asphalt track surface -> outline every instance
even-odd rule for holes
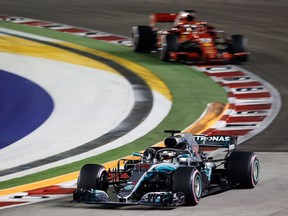
[[[204,0],[200,1],[192,0],[97,0],[84,0],[80,1],[72,0],[63,0],[59,1],[49,0],[36,1],[32,0],[12,0],[6,1],[0,0],[0,14],[20,16],[57,22],[99,30],[117,34],[129,36],[132,25],[148,24],[148,14],[156,12],[176,12],[183,9],[194,9],[198,11],[198,18],[213,24],[219,29],[223,29],[232,34],[243,34],[248,36],[252,61],[242,66],[270,83],[279,90],[282,100],[282,107],[279,114],[270,126],[264,131],[240,146],[242,149],[253,150],[264,153],[258,153],[261,161],[261,176],[259,185],[253,190],[233,190],[203,199],[197,207],[191,209],[187,207],[167,210],[157,210],[149,208],[142,208],[147,211],[137,208],[117,210],[102,208],[98,209],[93,206],[68,204],[69,197],[52,202],[48,202],[2,210],[1,215],[27,215],[61,215],[65,214],[74,215],[109,215],[113,214],[122,215],[152,215],[182,215],[186,214],[201,215],[229,215],[237,213],[241,215],[288,215],[288,195],[287,153],[288,149],[287,138],[288,118],[287,114],[288,102],[288,81],[287,77],[288,59],[287,55],[288,39],[288,25],[287,21],[288,5],[287,0],[238,0]]]

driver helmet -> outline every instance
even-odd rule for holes
[[[193,23],[195,20],[196,16],[194,12],[195,11],[180,11],[176,19],[175,20],[174,25],[176,26],[180,24],[186,24]]]
[[[159,154],[160,160],[161,162],[168,163],[172,163],[174,158],[177,156],[176,153],[177,152],[168,151],[164,151]]]

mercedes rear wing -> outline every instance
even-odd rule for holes
[[[214,148],[225,148],[229,150],[233,150],[235,149],[237,145],[237,141],[238,137],[237,136],[215,135],[207,136],[209,135],[194,135],[194,138],[197,143],[198,143],[199,147],[203,147],[203,148],[207,147]]]

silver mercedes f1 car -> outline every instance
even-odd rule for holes
[[[202,197],[237,187],[246,188],[253,188],[257,185],[259,177],[260,163],[255,152],[236,151],[237,141],[237,136],[217,136],[193,135],[190,133],[179,133],[181,131],[169,130],[170,136],[164,140],[165,147],[151,147],[147,148],[141,153],[133,153],[133,157],[120,159],[116,168],[107,170],[105,167],[99,164],[87,164],[83,166],[78,177],[77,188],[73,194],[73,201],[94,204],[125,205],[143,205],[166,206],[173,206],[186,205],[193,206],[197,205]],[[222,149],[225,155],[217,160],[211,157],[209,152]],[[111,190],[118,196],[113,200],[108,194]]]

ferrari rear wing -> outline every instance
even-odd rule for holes
[[[226,148],[230,150],[232,150],[236,148],[237,144],[237,136],[233,136],[217,135],[208,136],[206,135],[194,135],[194,138],[197,143],[198,143],[199,147],[203,147],[222,148]]]
[[[176,18],[178,14],[176,13],[157,13],[155,14],[151,14],[150,17],[150,26],[155,26],[157,22],[169,22],[173,23]]]

